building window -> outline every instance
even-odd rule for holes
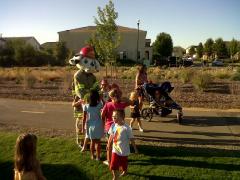
[[[145,47],[150,47],[150,43],[152,42],[145,42]]]
[[[123,60],[127,59],[127,52],[125,51],[123,51],[119,53],[120,59]]]

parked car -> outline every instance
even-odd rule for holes
[[[224,64],[222,60],[217,59],[212,62],[212,66],[219,67],[220,65],[220,67],[224,66]]]
[[[193,60],[188,58],[184,58],[180,60],[179,65],[179,66],[188,67],[193,65]]]

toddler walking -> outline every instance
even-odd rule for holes
[[[130,127],[133,128],[133,124],[135,121],[136,120],[137,120],[140,133],[141,132],[143,132],[143,130],[140,118],[141,117],[140,112],[140,105],[139,98],[137,92],[133,91],[132,93],[131,91],[130,98],[129,98],[131,102],[130,108],[131,110],[131,115],[130,115],[132,119],[131,119],[130,123]]]

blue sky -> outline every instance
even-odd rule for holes
[[[157,35],[161,32],[169,33],[172,37],[174,46],[179,45],[186,48],[191,45],[196,45],[200,42],[204,43],[209,36],[214,39],[221,37],[225,40],[230,40],[233,38],[240,40],[240,0],[153,0],[113,0],[116,10],[119,14],[116,24],[129,27],[137,28],[137,20],[140,19],[140,29],[147,30],[147,38],[151,38],[153,42]],[[103,7],[109,0],[20,0],[0,0],[0,31],[3,37],[12,36],[35,36],[37,40],[41,43],[58,40],[58,36],[57,32],[64,30],[86,26],[90,25],[94,25],[94,16],[97,16],[97,6]]]

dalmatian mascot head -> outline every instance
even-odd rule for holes
[[[82,48],[79,53],[75,54],[73,58],[69,60],[69,62],[71,65],[75,65],[79,68],[78,69],[85,71],[87,73],[92,73],[100,70],[100,66],[99,62],[95,59],[95,55],[93,47],[89,46],[86,46]]]
[[[75,55],[72,59],[68,60],[71,65],[75,65],[79,70],[74,74],[73,83],[72,90],[73,88],[73,92],[74,97],[78,97],[81,99],[90,92],[91,89],[97,89],[98,87],[98,83],[96,77],[93,73],[98,71],[100,70],[100,66],[99,62],[95,59],[95,55],[93,47],[90,46],[86,46],[81,49],[79,53]]]

